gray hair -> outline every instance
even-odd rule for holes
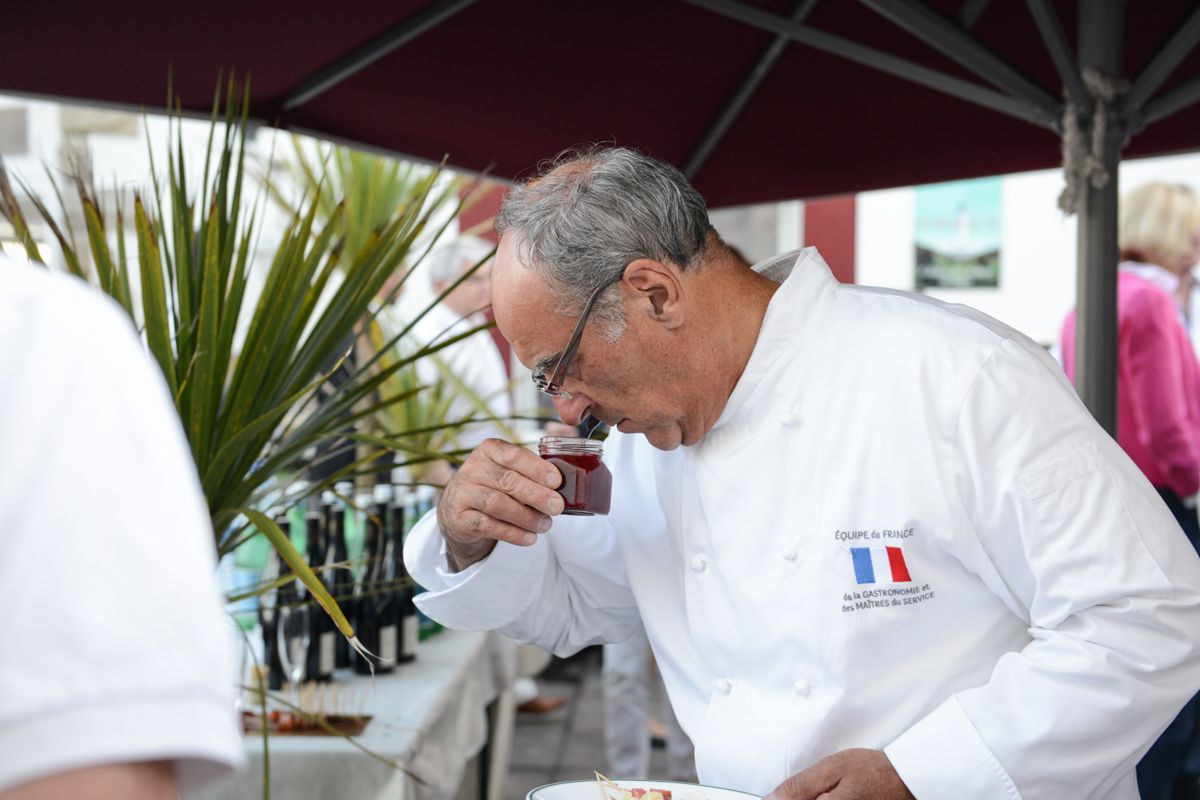
[[[511,190],[497,218],[496,229],[501,236],[510,231],[518,237],[518,254],[521,261],[547,282],[559,300],[557,313],[578,316],[593,290],[616,281],[629,263],[642,257],[672,264],[684,269],[698,267],[710,227],[705,201],[676,167],[626,148],[596,147],[582,151],[565,153],[543,168],[539,176]],[[617,287],[611,287],[598,297],[591,316],[602,323],[602,334],[611,341],[623,334],[625,318]]]
[[[464,235],[436,248],[426,257],[429,279],[434,288],[447,285],[457,279],[467,266],[473,265],[484,259],[492,250],[494,246],[480,237]]]

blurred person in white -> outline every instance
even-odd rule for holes
[[[447,421],[482,417],[485,411],[479,407],[481,400],[490,415],[501,420],[513,414],[508,375],[501,353],[489,331],[480,331],[417,361],[417,372],[424,385],[440,384],[452,396],[446,412]],[[414,325],[412,337],[423,346],[452,338],[484,323],[491,300],[491,260],[478,268]],[[436,297],[491,254],[495,246],[478,236],[463,235],[430,251],[425,263],[432,291]],[[549,663],[549,655],[536,647],[521,647],[518,658],[518,675],[513,686],[517,709],[525,713],[545,714],[563,707],[568,700],[564,697],[547,697],[541,694],[535,678]],[[508,432],[494,421],[484,420],[463,427],[457,433],[457,448],[472,450],[489,437],[510,438]],[[451,474],[447,462],[440,462],[429,472],[428,479],[436,483],[443,483]]]
[[[230,628],[218,600],[211,526],[189,449],[163,379],[120,307],[78,280],[0,257],[0,479],[0,586],[8,602],[0,623],[0,798],[6,800],[59,797],[141,800],[175,797],[233,769],[243,758],[234,712],[235,679]]]
[[[484,329],[417,361],[418,376],[424,384],[441,383],[453,396],[447,411],[447,421],[453,421],[486,415],[479,405],[481,400],[490,415],[501,420],[512,415],[508,376],[501,353],[489,331]],[[485,312],[490,307],[491,261],[481,266],[414,325],[413,338],[426,345],[448,340],[486,322]],[[476,236],[461,236],[429,253],[426,265],[434,295],[439,295],[492,252],[493,245]],[[462,427],[457,436],[458,447],[470,450],[490,437],[506,435],[504,429],[492,421],[485,420]]]
[[[510,191],[501,212],[492,301],[498,325],[568,425],[590,414],[616,427],[604,445],[612,477],[612,512],[602,517],[563,517],[562,475],[524,447],[488,439],[456,472],[437,505],[407,536],[404,560],[425,591],[420,608],[451,628],[491,628],[566,655],[592,643],[620,640],[644,623],[677,715],[694,742],[699,780],[780,800],[1132,800],[1139,795],[1133,766],[1200,684],[1200,561],[1148,480],[1087,412],[1061,370],[1037,343],[976,311],[918,295],[838,283],[814,248],[784,253],[746,269],[713,231],[703,199],[677,169],[631,150],[598,148],[558,158],[546,171]]]
[[[608,776],[614,779],[641,780],[650,778],[651,754],[652,689],[656,687],[661,700],[659,721],[666,758],[666,774],[652,777],[691,782],[696,780],[694,750],[691,741],[681,727],[671,706],[656,665],[652,663],[650,644],[644,628],[640,627],[624,641],[604,643],[601,679],[604,701],[604,736]]]

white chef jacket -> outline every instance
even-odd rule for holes
[[[0,792],[49,775],[109,762],[173,761],[180,789],[185,794],[229,772],[244,761],[234,702],[236,685],[231,628],[217,589],[212,527],[190,450],[163,376],[119,306],[79,280],[0,257],[0,479],[0,587],[7,604],[0,627]]]
[[[452,628],[492,628],[566,655],[588,644],[625,636],[640,611],[680,722],[695,742],[700,781],[762,794],[826,755],[851,747],[882,748],[918,800],[1137,798],[1134,764],[1200,684],[1200,561],[1150,484],[1085,410],[1061,371],[1036,343],[978,312],[901,292],[837,284],[814,249],[773,258],[755,269],[778,280],[792,268],[769,305],[751,358],[716,424],[700,443],[668,452],[655,451],[643,438],[613,432],[605,456],[614,476],[612,512],[607,518],[562,518],[531,548],[500,543],[487,559],[455,575],[448,571],[435,517],[425,517],[406,543],[406,562],[426,591],[417,601],[424,612]]]

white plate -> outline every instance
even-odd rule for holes
[[[760,800],[759,796],[735,790],[683,782],[648,779],[646,780],[616,780],[612,781],[623,789],[644,788],[649,790],[664,789],[672,791],[672,800]],[[526,800],[601,800],[601,795],[596,779],[586,779],[547,784],[530,790],[526,796]]]

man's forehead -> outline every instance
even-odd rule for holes
[[[553,297],[546,283],[535,273],[520,262],[515,244],[507,235],[501,240],[492,274],[492,308],[498,329],[510,343],[523,363],[529,364],[550,354],[553,349],[562,347],[571,330],[572,322],[554,312]]]
[[[493,287],[492,291],[493,309],[499,324],[500,318],[517,318],[533,312],[540,312],[549,307],[551,298],[548,287],[533,271],[525,267],[519,259],[518,252],[510,237],[504,237],[499,245],[492,272]]]

